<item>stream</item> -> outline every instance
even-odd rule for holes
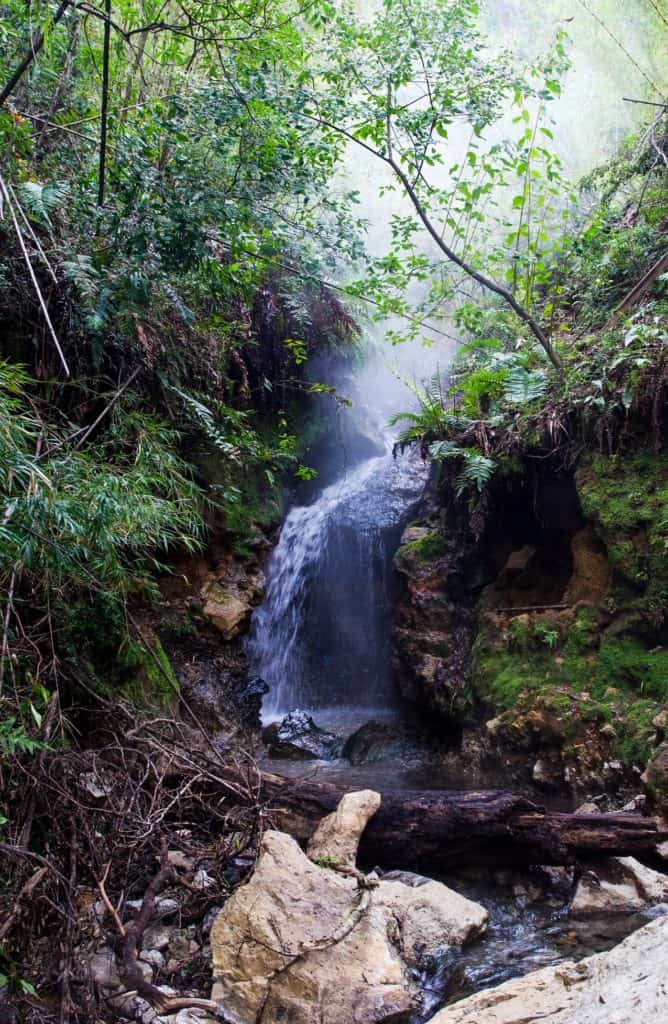
[[[370,720],[400,729],[411,715],[393,686],[391,662],[392,610],[396,583],[391,563],[403,530],[425,489],[426,472],[421,460],[407,454],[394,459],[389,439],[384,452],[359,463],[320,493],[311,504],[294,506],[286,516],[278,543],[268,561],[266,599],[255,612],[247,647],[252,668],[270,687],[263,706],[264,725],[278,721],[296,708],[308,712],[319,726],[345,739]],[[485,937],[441,962],[427,965],[419,980],[425,1006],[413,1024],[426,1020],[443,1005],[531,970],[606,949],[648,919],[639,915],[597,928],[590,922],[584,928],[568,918],[570,878],[558,869],[536,873],[507,871],[444,877],[439,880],[487,907],[491,918]],[[380,790],[480,788],[480,779],[471,782],[456,764],[435,766],[414,753],[410,759],[393,757],[355,766],[343,758],[325,761],[265,759],[262,767],[290,777],[307,775],[338,783],[350,790],[370,787]],[[488,786],[503,786],[504,779],[488,779]]]

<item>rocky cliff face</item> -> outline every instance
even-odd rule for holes
[[[668,520],[668,458],[643,450],[628,456],[584,455],[573,472],[559,472],[555,466],[526,464],[522,472],[498,483],[472,521],[445,489],[440,492],[440,509],[433,506],[405,532],[395,562],[403,586],[394,635],[396,675],[404,696],[439,713],[446,730],[475,716],[483,746],[517,782],[524,780],[544,789],[613,793],[639,788],[641,772],[652,757],[646,780],[651,795],[661,804],[666,775],[659,745],[665,738],[663,717],[668,696]]]
[[[233,553],[223,540],[214,540],[202,557],[185,559],[174,567],[173,573],[162,581],[161,589],[163,601],[157,610],[155,628],[179,687],[184,720],[190,724],[193,712],[217,742],[230,743],[235,737],[248,743],[259,732],[261,702],[267,687],[262,681],[251,677],[243,643],[254,607],[261,601],[265,582],[260,563],[268,542],[258,533],[256,546],[243,558]]]

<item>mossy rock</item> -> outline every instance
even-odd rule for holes
[[[399,568],[408,567],[412,564],[425,564],[443,557],[447,552],[447,541],[441,532],[418,527],[412,527],[407,530],[405,535],[409,538],[415,534],[421,534],[414,539],[410,539],[399,547],[395,557],[395,561]]]
[[[664,608],[668,603],[668,455],[644,452],[611,456],[597,455],[583,459],[576,472],[576,482],[584,514],[591,520],[604,543],[618,583],[618,596],[624,599],[626,589],[646,596],[648,610]]]
[[[153,653],[149,652],[143,645],[137,642],[129,642],[123,647],[118,660],[119,682],[118,687],[125,698],[137,706],[152,707],[166,707],[179,697],[180,687],[169,660],[159,639],[155,636],[146,639]]]
[[[657,714],[668,701],[668,649],[645,647],[639,639],[625,636],[607,636],[597,609],[582,608],[574,619],[534,622],[529,615],[517,616],[503,627],[494,617],[483,617],[474,646],[471,684],[475,701],[483,703],[496,714],[512,713],[520,718],[537,706],[550,710],[562,724],[568,743],[581,738],[591,726],[608,727],[609,753],[628,767],[643,766],[651,755],[656,733],[652,723]]]
[[[659,747],[648,764],[643,777],[643,781],[656,808],[662,813],[664,817],[668,817],[668,742],[664,742]]]

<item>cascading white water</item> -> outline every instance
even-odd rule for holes
[[[277,545],[267,565],[267,589],[264,602],[255,613],[247,649],[255,672],[270,686],[264,708],[265,719],[275,717],[294,708],[381,707],[392,701],[390,662],[390,601],[392,548],[397,545],[401,526],[424,486],[425,468],[415,456],[393,456],[389,440],[384,454],[367,459],[326,488],[311,505],[293,507],[287,515]]]

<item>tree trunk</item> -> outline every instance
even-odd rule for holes
[[[365,829],[360,846],[360,859],[366,867],[377,864],[384,868],[419,868],[434,872],[469,863],[570,864],[581,858],[618,855],[653,856],[657,843],[668,837],[668,833],[654,818],[633,814],[577,814],[549,811],[523,797],[503,791],[404,791],[383,793],[381,807]],[[303,842],[309,838],[321,817],[333,810],[346,790],[330,784],[264,774],[260,799],[266,804],[272,824]]]

